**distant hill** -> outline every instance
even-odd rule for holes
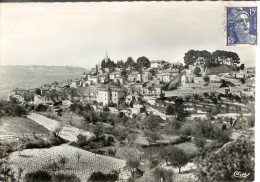
[[[69,79],[73,79],[78,78],[83,72],[87,72],[88,70],[84,68],[79,67],[59,66],[0,66],[0,98],[6,98],[9,92],[14,89],[17,88],[34,88],[39,87],[47,83],[52,83],[56,81],[58,82],[65,81]]]

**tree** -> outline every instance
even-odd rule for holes
[[[153,173],[154,177],[156,181],[165,182],[173,182],[173,171],[169,169],[168,170],[160,167],[158,168],[156,168]]]
[[[192,65],[196,62],[198,55],[197,57],[197,52],[193,50],[189,50],[186,54],[185,52],[184,61],[184,62],[188,67],[188,65]]]
[[[106,67],[106,63],[104,58],[101,63],[101,68],[105,68]]]
[[[90,177],[88,179],[89,182],[99,182],[108,181],[112,182],[113,181],[117,181],[118,179],[118,174],[112,173],[114,174],[105,174],[101,172],[96,172],[92,173]]]
[[[241,69],[239,70],[244,70],[245,66],[245,64],[241,64],[239,68]]]
[[[137,66],[140,68],[146,67],[150,67],[150,63],[149,59],[143,56],[141,58],[140,56],[137,60]]]
[[[14,112],[15,116],[21,117],[22,116],[27,114],[27,112],[24,107],[23,107],[19,105],[15,105],[14,108]]]
[[[40,88],[36,88],[35,90],[35,94],[40,95],[41,95],[41,89]]]
[[[54,136],[57,137],[61,134],[60,133],[63,129],[63,125],[61,123],[57,123],[57,125],[56,125],[54,130],[53,133]]]
[[[184,150],[174,147],[170,148],[172,149],[169,159],[170,162],[172,166],[178,167],[179,169],[179,173],[181,173],[181,167],[185,166],[189,161],[189,157],[188,156],[185,152]]]
[[[130,171],[133,178],[134,180],[135,178],[135,172],[138,168],[140,165],[140,160],[136,158],[132,157],[128,159],[126,163],[126,166]]]
[[[34,172],[28,173],[26,173],[24,179],[25,182],[51,182],[52,180],[52,175],[50,174],[46,171],[40,171],[42,170]]]
[[[169,160],[171,155],[173,146],[160,146],[159,151],[159,156],[163,159],[165,160],[167,166],[169,164]]]
[[[166,109],[166,115],[175,115],[176,113],[175,112],[175,108],[173,104],[169,104]]]
[[[68,162],[70,160],[66,157],[65,156],[61,156],[58,162],[61,164],[62,164],[63,168],[65,168],[65,166]]]
[[[1,148],[0,149],[0,181],[6,182],[11,181],[15,181],[15,174],[11,167],[10,168],[10,164],[8,160],[8,155],[7,157],[5,149]]]
[[[242,84],[245,84],[246,82],[245,78],[241,78],[240,80]]]
[[[67,174],[59,173],[55,175],[55,182],[80,182],[80,179],[74,174]]]
[[[79,164],[80,157],[81,159],[82,153],[78,151],[76,153],[76,157]]]
[[[204,78],[203,76],[203,80],[208,84],[210,83],[210,77],[209,76],[205,76]]]
[[[158,129],[159,125],[159,123],[163,121],[161,117],[160,116],[152,115],[154,114],[147,116],[144,120],[143,122],[145,127],[149,130],[152,131],[156,131],[154,130]]]
[[[201,69],[198,67],[197,66],[194,70],[194,74],[198,77],[200,77],[201,76],[200,71],[201,73]]]
[[[195,138],[194,142],[196,146],[199,150],[202,150],[204,147],[206,143],[206,142],[205,138]]]
[[[134,61],[132,57],[128,57],[125,63],[125,67],[128,68],[128,67],[132,68],[136,63]]]
[[[182,121],[189,115],[189,112],[185,110],[184,100],[182,98],[178,98],[174,100],[174,106],[175,110],[174,108],[175,115],[177,120]]]
[[[210,151],[206,150],[201,153],[196,160],[195,163],[197,166],[196,172],[197,170],[198,178],[202,181],[240,181],[240,179],[236,177],[234,172],[237,171],[243,173],[250,174],[245,179],[245,181],[254,181],[255,165],[255,143],[249,138],[243,137],[238,138],[238,139],[223,147],[218,151],[213,153]]]

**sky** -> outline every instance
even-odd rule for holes
[[[225,18],[224,6],[243,6],[243,4],[238,2],[91,2],[89,3],[4,3],[0,4],[0,33],[1,37],[0,42],[0,65],[47,65],[78,66],[88,68],[100,63],[107,51],[109,57],[114,61],[127,59],[127,57],[133,57],[135,61],[138,57],[145,56],[150,60],[163,60],[171,62],[183,62],[184,53],[191,49],[198,50],[207,50],[211,52],[218,50],[225,50],[237,52],[242,62],[249,66],[255,66],[256,47],[229,47],[225,46],[224,20]],[[245,2],[249,6],[250,2]]]

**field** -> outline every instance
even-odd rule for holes
[[[64,125],[60,133],[60,137],[61,137],[69,141],[77,141],[77,135],[80,134],[84,135],[88,137],[92,136],[93,134],[90,132],[83,130],[70,126]],[[35,113],[30,113],[27,117],[31,119],[37,123],[43,126],[49,130],[50,131],[54,131],[56,126],[62,125],[62,123],[58,121],[51,119],[48,118],[39,114]]]
[[[48,134],[49,132],[48,130],[41,125],[31,120],[31,119],[19,117],[2,117],[0,120],[0,135],[8,135],[13,134],[11,135],[20,134],[31,134],[34,132],[37,134]]]
[[[61,168],[58,172],[66,173],[69,174],[73,173],[77,175],[83,182],[88,179],[92,172],[100,171],[104,173],[110,173],[114,170],[122,172],[125,165],[125,161],[118,159],[100,155],[96,154],[83,150],[65,144],[63,145],[54,147],[46,149],[27,149],[21,152],[20,158],[18,152],[15,152],[10,155],[10,161],[12,165],[12,168],[16,171],[23,168],[23,174],[34,171],[41,170],[47,170],[51,172],[49,166],[54,162],[58,162],[61,156],[68,158],[68,162],[63,166]],[[81,155],[79,163],[76,155],[79,152]],[[122,175],[119,176],[123,177],[123,173]]]

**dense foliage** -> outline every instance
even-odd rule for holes
[[[105,174],[101,172],[95,172],[89,177],[88,181],[93,182],[99,182],[103,181],[101,182],[109,181],[111,182],[119,180],[118,179],[118,175],[116,174]]]
[[[27,112],[24,106],[20,105],[16,100],[12,99],[10,101],[0,100],[0,117],[5,116],[15,116],[20,117],[27,114]]]
[[[217,153],[213,153],[207,150],[204,151],[198,158],[196,162],[197,166],[198,177],[202,181],[254,181],[255,150],[255,143],[248,138],[242,137],[233,142],[227,144],[220,149]],[[236,172],[250,174],[246,178],[242,178],[236,177],[235,171]]]
[[[240,59],[237,53],[233,52],[217,50],[211,54],[210,52],[203,50],[204,51],[190,50],[186,53],[185,52],[184,61],[186,65],[194,65],[195,63],[200,64],[207,66],[216,66],[222,64],[227,63],[231,65],[238,64],[240,63]]]

